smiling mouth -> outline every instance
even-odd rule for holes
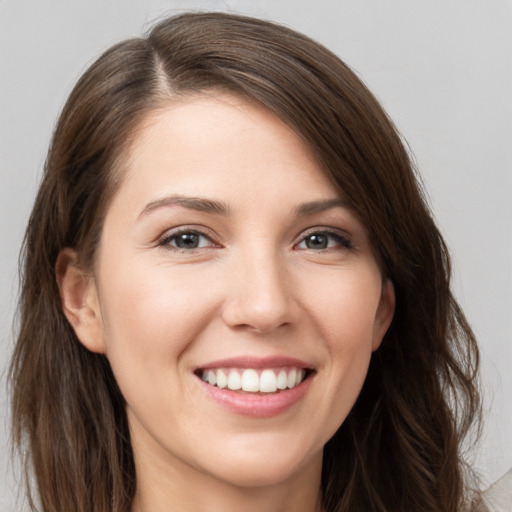
[[[276,393],[297,387],[311,375],[312,371],[306,368],[292,367],[283,367],[279,368],[217,368],[199,369],[194,373],[209,385],[222,389],[226,389],[248,393],[260,393],[267,394]]]

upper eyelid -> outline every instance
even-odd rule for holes
[[[348,239],[352,239],[352,234],[348,231],[344,229],[328,226],[313,226],[315,227],[308,228],[302,231],[300,235],[296,238],[301,239],[315,233],[330,234],[346,237]]]
[[[213,245],[220,245],[214,241],[214,237],[211,233],[209,229],[203,227],[199,228],[194,226],[179,226],[181,227],[172,228],[167,230],[157,238],[158,245],[165,245],[169,241],[181,234],[188,233],[193,233],[204,237],[210,241]]]
[[[162,234],[160,238],[167,236],[180,235],[178,234],[184,233],[191,232],[199,234],[209,238],[213,236],[213,231],[205,226],[192,224],[188,225],[182,225],[171,228],[166,229]]]

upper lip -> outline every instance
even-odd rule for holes
[[[232,368],[251,368],[258,369],[265,368],[288,367],[293,367],[314,370],[314,365],[299,359],[286,356],[270,356],[264,357],[242,356],[240,357],[232,357],[209,362],[196,368],[199,369]]]

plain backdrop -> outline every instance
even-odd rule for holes
[[[0,511],[22,510],[16,499],[18,484],[13,476],[8,437],[8,400],[5,388],[5,372],[13,344],[11,330],[17,291],[17,257],[25,226],[36,191],[53,125],[66,97],[79,75],[105,48],[123,38],[138,36],[164,14],[190,9],[223,10],[251,14],[281,22],[308,34],[334,51],[358,73],[383,104],[412,148],[436,217],[452,252],[454,265],[454,289],[480,341],[482,353],[482,381],[484,385],[486,424],[481,443],[473,448],[471,461],[487,483],[497,478],[512,465],[512,5],[511,0],[243,0],[220,1],[124,0],[0,0],[0,344],[1,387],[0,392]]]

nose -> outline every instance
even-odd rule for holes
[[[233,328],[242,328],[259,333],[268,333],[278,328],[292,323],[295,318],[295,304],[293,290],[293,283],[284,263],[271,251],[260,251],[259,254],[242,255],[230,266],[228,291],[223,305],[223,318],[225,323]]]

